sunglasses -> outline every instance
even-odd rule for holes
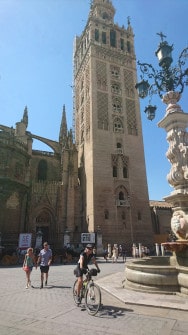
[[[91,248],[86,248],[89,250],[94,250]]]

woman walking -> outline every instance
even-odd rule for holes
[[[31,283],[30,277],[34,264],[36,268],[37,268],[35,260],[35,257],[33,253],[33,248],[28,248],[25,257],[23,265],[23,268],[26,274],[26,289],[30,288],[28,287],[34,287],[31,284]]]

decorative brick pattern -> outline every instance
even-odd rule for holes
[[[130,99],[126,99],[126,103],[127,117],[127,124],[128,134],[135,135],[137,135],[138,134],[137,129],[136,112],[135,111],[135,101]]]
[[[135,96],[135,89],[134,85],[133,72],[127,69],[124,69],[124,78],[125,92],[127,97],[129,97],[134,98]]]
[[[107,70],[106,63],[104,62],[98,61],[97,59],[96,64],[96,70],[97,84],[97,88],[104,91],[107,91]]]
[[[108,115],[108,94],[104,93],[98,91],[97,94],[97,110],[98,124],[98,128],[101,129],[108,130],[108,122],[109,124]]]

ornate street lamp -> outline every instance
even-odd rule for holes
[[[150,105],[146,106],[144,111],[146,114],[148,119],[152,121],[155,117],[155,112],[157,108],[156,106],[153,106],[149,104]]]
[[[166,36],[161,33],[157,33],[161,37],[161,41],[155,54],[158,59],[160,69],[156,71],[151,64],[138,62],[142,74],[141,77],[141,81],[134,86],[138,91],[139,97],[144,98],[149,95],[151,99],[153,94],[157,94],[167,106],[165,116],[158,124],[159,127],[165,129],[167,133],[167,140],[169,143],[169,147],[166,153],[167,158],[171,164],[171,169],[167,176],[167,179],[169,183],[174,189],[169,196],[164,198],[167,202],[171,203],[173,210],[173,216],[171,220],[171,227],[173,232],[180,241],[184,243],[187,249],[188,247],[188,134],[187,130],[188,124],[188,113],[184,113],[181,108],[177,103],[180,99],[185,86],[188,85],[188,68],[185,67],[188,56],[188,46],[180,53],[177,64],[176,66],[172,66],[173,59],[172,57],[173,45],[169,45],[164,39]],[[149,101],[149,105],[144,110],[149,120],[153,120],[155,116],[156,106],[152,106]]]
[[[144,98],[150,95],[150,101],[153,94],[158,94],[161,99],[163,98],[163,94],[178,89],[180,94],[183,92],[185,85],[188,85],[188,68],[184,69],[185,62],[188,55],[188,47],[184,49],[179,56],[177,65],[173,67],[171,65],[173,61],[172,55],[173,45],[169,45],[167,41],[164,41],[165,35],[161,32],[157,34],[161,37],[161,41],[155,54],[158,58],[160,70],[155,70],[151,64],[145,63],[137,62],[139,66],[142,73],[141,77],[141,81],[134,86],[137,90],[140,98]],[[153,120],[155,116],[156,106],[152,106],[149,101],[149,105],[146,107],[145,112],[149,120]],[[147,77],[148,80],[144,78]],[[152,81],[151,83],[147,81]]]
[[[139,97],[145,98],[148,94],[151,98],[153,94],[157,94],[167,106],[163,119],[158,123],[158,127],[165,129],[167,134],[166,138],[169,146],[165,155],[171,164],[170,171],[167,176],[168,183],[173,187],[173,191],[168,196],[164,197],[165,201],[171,204],[172,208],[171,229],[177,238],[176,242],[166,242],[162,243],[162,247],[164,247],[168,250],[173,251],[172,259],[178,274],[176,281],[178,285],[177,290],[188,295],[188,267],[187,263],[188,251],[188,130],[188,113],[185,113],[177,103],[180,99],[185,86],[188,85],[188,68],[184,68],[186,60],[188,56],[188,47],[183,50],[180,55],[176,66],[172,67],[171,65],[173,61],[172,54],[173,46],[162,40],[165,36],[160,32],[161,41],[155,54],[158,58],[160,70],[155,70],[151,64],[138,62],[142,74],[140,83],[135,86],[138,91]],[[153,106],[149,103],[145,110],[147,116],[151,121],[155,116],[156,106]],[[134,274],[126,272],[126,278],[130,281]],[[144,285],[143,280],[138,280],[138,286]],[[156,283],[159,270],[156,267]],[[134,265],[131,263],[131,269],[135,270]],[[158,243],[156,246],[156,253],[158,253]],[[153,267],[155,267],[153,262]]]

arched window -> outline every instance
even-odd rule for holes
[[[110,33],[110,44],[112,47],[116,47],[116,31],[115,30],[111,30]]]
[[[124,194],[121,190],[121,192],[119,192],[119,200],[124,200]]]
[[[125,167],[123,167],[123,178],[128,178],[127,168]]]
[[[119,142],[117,142],[116,147],[116,153],[118,154],[122,154],[123,152],[122,144]]]
[[[141,213],[142,212],[138,211],[137,216],[139,221],[143,220],[142,219]]]
[[[105,44],[106,44],[106,32],[102,32],[102,43]]]
[[[130,54],[131,50],[131,46],[130,41],[127,41],[127,50]]]
[[[113,110],[115,112],[121,113],[122,109],[122,104],[120,100],[121,99],[116,99],[118,98],[114,99],[114,100],[112,104]]]
[[[99,41],[99,30],[97,29],[95,29],[95,41]]]
[[[120,84],[118,83],[112,83],[111,87],[112,93],[116,94],[120,94],[121,93]]]
[[[114,77],[119,78],[120,72],[120,71],[119,67],[117,67],[113,66],[112,68],[111,66],[111,75]]]
[[[47,180],[47,162],[45,160],[41,160],[38,165],[38,181],[43,181]]]
[[[124,39],[122,37],[120,40],[120,49],[123,50],[124,50]]]
[[[123,130],[123,126],[121,120],[118,118],[117,117],[114,121],[114,127],[113,128],[114,132],[122,132]]]
[[[104,215],[105,219],[109,219],[109,211],[107,209],[104,211]]]
[[[113,166],[113,177],[117,177],[117,167],[115,166]]]

